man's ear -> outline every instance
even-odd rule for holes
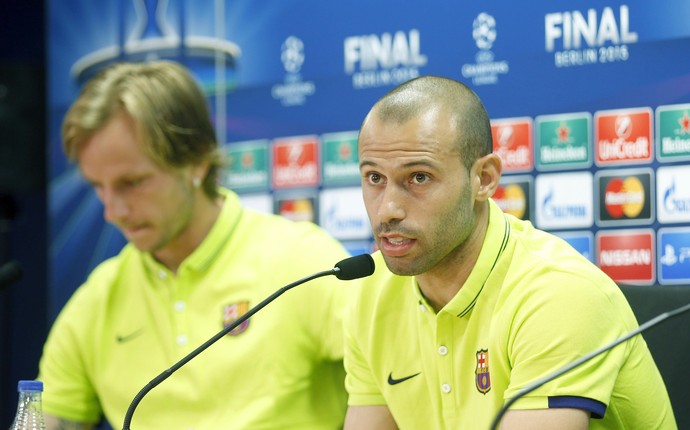
[[[502,163],[500,157],[493,153],[480,157],[474,164],[472,168],[473,175],[476,179],[478,186],[476,193],[475,200],[480,201],[485,201],[492,197],[498,187],[502,172]]]
[[[203,182],[207,175],[209,171],[210,167],[210,163],[207,161],[202,161],[198,164],[191,166],[191,170],[190,173],[193,178],[198,178]]]

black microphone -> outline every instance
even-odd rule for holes
[[[334,275],[341,280],[352,280],[372,275],[375,268],[373,258],[368,254],[362,254],[357,256],[347,258],[337,263],[333,269],[319,272],[296,281],[283,287],[246,312],[222,330],[179,361],[149,382],[146,386],[142,388],[132,401],[126,413],[123,424],[123,430],[129,430],[134,411],[145,395],[170,376],[181,367],[260,310],[288,290],[299,285],[323,276]]]
[[[17,281],[23,276],[23,272],[21,267],[17,261],[12,260],[0,266],[0,289],[7,287]]]
[[[550,374],[534,382],[520,391],[506,403],[495,417],[489,430],[496,430],[503,416],[512,404],[514,404],[517,400],[548,382],[562,375],[601,354],[628,340],[633,337],[667,319],[681,314],[690,310],[690,303],[673,310],[663,313],[641,325],[636,329],[606,345],[580,358]]]

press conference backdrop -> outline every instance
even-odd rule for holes
[[[333,2],[318,0],[166,0],[50,0],[49,5],[49,100],[51,309],[54,316],[93,267],[122,248],[123,236],[103,221],[101,204],[61,153],[59,130],[63,115],[87,78],[114,61],[178,60],[191,68],[207,92],[217,130],[231,161],[221,180],[240,193],[247,205],[294,219],[317,221],[354,252],[370,251],[374,245],[359,191],[355,132],[372,103],[394,86],[419,75],[441,75],[464,81],[483,99],[491,117],[495,151],[504,161],[505,175],[495,198],[504,210],[562,236],[619,283],[649,285],[690,284],[690,24],[690,3],[685,0],[493,1],[454,2],[438,0],[412,1],[393,0]]]

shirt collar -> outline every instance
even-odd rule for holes
[[[478,259],[469,276],[453,299],[445,306],[443,310],[459,317],[467,315],[472,309],[485,285],[486,281],[506,246],[510,235],[510,225],[505,218],[504,213],[493,200],[489,198],[489,220],[486,233]]]
[[[207,235],[201,243],[187,258],[183,260],[178,269],[178,274],[186,270],[201,271],[205,270],[221,252],[223,246],[228,242],[238,223],[241,217],[243,210],[239,197],[233,192],[224,188],[219,188],[219,192],[224,200],[220,214]],[[165,267],[155,260],[149,252],[143,254],[144,263],[148,269],[158,272]]]

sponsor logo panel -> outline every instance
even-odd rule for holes
[[[685,223],[690,222],[690,166],[669,166],[659,167],[656,172],[657,219],[662,223]]]
[[[597,165],[604,166],[618,164],[645,163],[653,161],[652,130],[652,111],[648,108],[635,108],[628,109],[601,111],[596,112],[594,116],[595,130],[595,161]]]
[[[593,225],[593,178],[591,172],[574,172],[572,173],[564,173],[542,174],[536,177],[535,186],[535,217],[537,226],[542,229],[555,229],[588,228]]]
[[[573,113],[572,114],[544,115],[535,117],[536,151],[535,155],[537,167],[542,170],[559,169],[585,168],[591,166],[592,162],[591,125],[591,113]]]
[[[626,5],[622,5],[618,8],[606,7],[600,10],[591,8],[586,11],[577,10],[549,13],[545,15],[545,49],[547,53],[553,53],[555,67],[570,67],[626,61],[630,58],[629,45],[638,42],[638,35],[630,25],[631,9]]]
[[[336,188],[323,190],[320,195],[320,225],[335,238],[341,240],[345,240],[366,239],[371,237],[372,233],[369,221],[362,197],[361,187],[350,187],[348,188]]]
[[[597,211],[596,223],[601,226],[612,225],[624,226],[628,225],[651,224],[654,216],[653,209],[654,196],[653,191],[653,172],[651,168],[638,169],[612,170],[598,171],[595,175]]]
[[[269,140],[255,140],[228,144],[223,147],[228,161],[228,166],[221,171],[220,178],[221,184],[238,192],[247,191],[261,191],[269,189],[269,155],[268,150],[269,144]]]
[[[317,186],[319,182],[318,136],[301,136],[299,137],[283,138],[275,139],[272,143],[272,172],[271,176],[272,182],[272,186],[276,189],[310,186]]]
[[[318,218],[317,212],[317,198],[315,190],[296,190],[293,192],[282,192],[274,194],[274,213],[296,222],[305,221],[316,223]]]
[[[503,171],[508,173],[513,172],[531,171],[534,165],[533,149],[532,118],[524,117],[522,118],[512,118],[492,120],[491,125],[493,144],[493,151],[501,158],[503,165]]]
[[[643,285],[650,285],[654,283],[655,277],[655,264],[654,231],[650,229],[638,229],[636,230],[625,230],[599,231],[596,236],[597,250],[597,264],[604,272],[616,282]]]
[[[659,282],[664,285],[681,284],[686,284],[690,283],[690,227],[684,227],[680,228],[661,228],[658,232],[658,272]]]
[[[662,162],[673,161],[690,160],[690,104],[659,106],[656,111],[656,127],[657,159]]]
[[[325,185],[339,185],[346,184],[350,185],[360,183],[360,177],[357,146],[358,132],[354,132],[332,133],[321,135],[322,173],[322,183]]]
[[[592,231],[575,231],[571,232],[553,232],[553,234],[563,239],[570,244],[573,248],[590,261],[594,263],[594,237]]]
[[[508,213],[520,219],[527,220],[532,220],[531,202],[533,193],[533,176],[525,175],[520,176],[503,176],[492,198],[505,213]]]

